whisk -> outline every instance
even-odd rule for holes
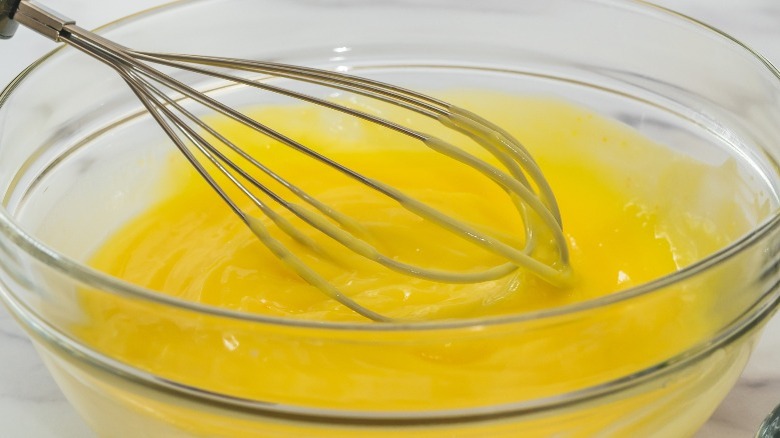
[[[566,285],[569,279],[568,251],[555,198],[539,167],[526,149],[506,131],[473,113],[428,96],[396,86],[365,78],[319,69],[270,62],[132,50],[81,28],[74,21],[30,0],[0,0],[0,38],[10,38],[20,23],[56,42],[63,42],[105,63],[119,74],[176,146],[197,171],[265,246],[306,281],[354,312],[375,321],[391,321],[388,317],[363,306],[344,294],[270,233],[263,221],[242,209],[234,196],[243,194],[282,231],[298,242],[312,248],[316,246],[298,227],[274,210],[270,205],[280,206],[352,252],[403,274],[433,281],[455,283],[477,283],[501,278],[521,268],[556,286]],[[363,175],[222,103],[183,82],[161,72],[159,66],[178,69],[280,94],[356,117],[415,139],[424,146],[473,168],[506,192],[523,220],[525,237],[522,247],[511,244],[413,198],[394,187]],[[410,212],[502,258],[503,262],[495,266],[465,272],[436,269],[405,263],[383,253],[360,235],[360,224],[304,191],[263,164],[248,151],[228,139],[201,117],[181,104],[185,98],[250,128],[312,158],[380,194],[389,197]],[[420,114],[471,139],[499,162],[501,167],[491,164],[455,144],[375,115],[261,80],[238,76],[235,71],[255,73],[337,89],[380,101]],[[544,262],[534,255],[541,235],[551,240],[557,254],[555,262]],[[258,175],[265,175],[295,196],[298,201],[287,199],[258,180]],[[232,184],[239,190],[230,195],[224,184]],[[225,177],[215,178],[214,169]],[[262,200],[257,191],[266,195]],[[235,157],[243,158],[240,165]]]

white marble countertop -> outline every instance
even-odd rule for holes
[[[39,359],[31,344],[4,308],[0,305],[0,438],[70,438],[94,436],[66,401]],[[769,323],[758,346],[738,384],[709,421],[699,433],[696,438],[730,438],[751,437],[762,419],[780,400],[780,315],[776,315]],[[780,0],[656,0],[658,4],[680,11],[732,34],[763,54],[776,65],[780,65]],[[80,26],[90,28],[142,9],[166,2],[162,0],[135,0],[131,1],[109,0],[98,2],[86,0],[52,0],[45,3],[72,17],[78,17]],[[1,41],[0,85],[8,82],[25,67],[52,47],[50,42],[28,31],[22,31],[10,41]]]

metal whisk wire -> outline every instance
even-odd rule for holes
[[[120,75],[189,162],[264,244],[305,280],[348,308],[372,320],[387,322],[389,318],[362,306],[338,290],[269,233],[262,221],[246,213],[203,164],[214,167],[282,231],[301,244],[318,251],[318,245],[256,195],[251,186],[306,223],[353,252],[393,270],[422,279],[453,283],[476,283],[501,278],[522,267],[554,285],[565,285],[569,276],[567,244],[561,228],[561,218],[554,196],[540,169],[527,150],[507,132],[473,113],[420,93],[369,79],[317,69],[276,63],[214,57],[134,51],[76,26],[74,22],[31,1],[21,0],[9,16],[55,41],[62,41],[110,66]],[[280,133],[157,69],[153,64],[184,70],[280,94],[356,117],[413,138],[429,148],[472,167],[506,191],[523,219],[525,234],[524,247],[518,248],[478,230],[470,224],[444,214],[382,182],[363,175]],[[404,263],[386,255],[360,237],[362,227],[352,219],[316,199],[266,166],[183,106],[183,100],[193,101],[302,153],[379,193],[396,201],[405,209],[452,232],[478,246],[506,259],[504,263],[474,272],[445,271]],[[231,71],[241,71],[279,77],[354,93],[418,113],[470,138],[498,161],[504,170],[446,141],[392,121],[330,101],[258,80],[235,75]],[[537,245],[539,223],[548,232],[558,253],[557,264],[549,265],[533,257],[532,253]],[[285,199],[254,176],[254,172],[260,172],[285,188],[306,204],[308,208]],[[223,148],[240,157],[251,166],[251,171],[237,163]]]

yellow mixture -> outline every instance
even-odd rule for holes
[[[405,341],[403,333],[371,335],[340,342],[339,335],[311,328],[298,340],[296,331],[210,321],[185,312],[162,314],[133,300],[111,299],[85,291],[81,302],[87,316],[80,335],[94,347],[132,365],[193,386],[249,398],[294,405],[365,410],[443,409],[493,405],[555,394],[604,381],[660,362],[703,338],[712,325],[710,296],[675,291],[565,319],[543,331],[491,328],[481,337],[468,329],[454,330],[445,337],[420,335]],[[336,258],[313,253],[284,238],[269,221],[269,228],[340,289],[367,308],[400,319],[446,319],[515,314],[578,303],[651,281],[700,259],[743,233],[750,225],[729,205],[712,204],[706,214],[697,213],[694,201],[712,175],[733,180],[733,163],[706,165],[657,145],[620,124],[559,100],[460,93],[450,98],[508,130],[533,152],[558,199],[576,277],[571,288],[557,289],[522,271],[496,281],[474,285],[439,284],[393,273],[345,252],[329,239],[309,233]],[[117,277],[182,299],[249,313],[308,320],[371,323],[330,299],[299,278],[265,248],[198,176],[177,160],[169,196],[118,231],[95,254],[90,264]],[[254,115],[305,144],[316,145],[334,159],[521,245],[523,225],[505,193],[474,171],[362,122],[304,106],[259,109]],[[237,143],[250,147],[264,163],[293,179],[312,195],[360,221],[374,245],[403,260],[446,269],[471,269],[495,265],[499,259],[403,211],[396,203],[362,189],[325,167],[272,142],[251,138],[246,131],[228,124],[223,127]]]

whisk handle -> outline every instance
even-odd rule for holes
[[[18,26],[17,22],[11,19],[11,17],[18,7],[20,0],[0,0],[0,39],[7,39],[13,36]]]
[[[64,16],[46,7],[31,0],[0,0],[0,38],[6,39],[12,37],[19,23],[31,29],[56,42],[59,42],[61,34],[66,26],[75,24],[75,21]]]

